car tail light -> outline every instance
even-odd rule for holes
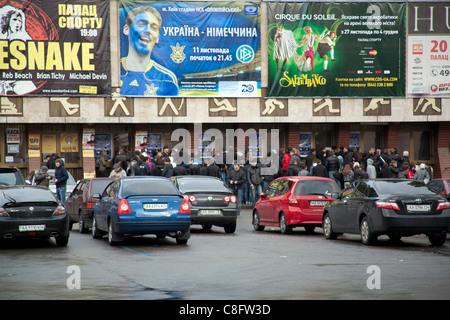
[[[289,204],[292,205],[297,205],[298,203],[298,202],[297,198],[293,195],[291,194],[289,198],[288,199]]]
[[[86,209],[93,209],[96,204],[95,202],[86,202]]]
[[[236,203],[237,201],[237,200],[236,196],[232,195],[233,196],[225,196],[223,200],[223,201],[227,203],[231,202],[232,203]]]
[[[183,198],[180,208],[179,213],[190,213],[190,209],[189,202],[186,198]]]
[[[450,209],[450,202],[446,201],[444,202],[440,202],[437,207],[437,210],[441,210]]]
[[[129,205],[127,200],[125,199],[121,199],[118,206],[118,214],[132,214],[132,211]]]
[[[2,207],[0,207],[0,216],[3,217],[9,217],[9,215],[6,210]]]
[[[397,203],[388,201],[377,201],[376,204],[377,208],[383,209],[387,209],[399,211],[400,209]]]
[[[53,214],[54,215],[60,215],[65,213],[66,211],[65,207],[60,205],[55,209],[55,210]]]
[[[193,202],[197,201],[196,197],[192,195],[184,195],[184,197],[183,195],[184,199],[189,200],[187,201]]]

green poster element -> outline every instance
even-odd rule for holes
[[[405,71],[406,3],[308,3],[268,2],[268,66],[269,70],[268,89],[268,96],[275,97],[405,97]]]

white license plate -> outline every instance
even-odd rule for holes
[[[408,212],[429,212],[431,210],[431,206],[429,205],[406,205]]]
[[[146,203],[148,204],[143,204],[143,208],[146,210],[163,210],[168,208],[168,204],[166,203]]]
[[[46,227],[46,225],[19,225],[19,230],[20,232],[35,231],[44,231]]]
[[[325,206],[328,202],[329,201],[310,201],[310,206]]]
[[[202,215],[220,215],[222,214],[221,210],[200,210],[199,214]]]

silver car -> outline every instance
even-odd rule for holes
[[[72,175],[68,172],[69,177],[67,181],[66,188],[66,199],[69,197],[76,185],[76,182]],[[49,184],[49,188],[56,196],[56,186],[53,182]],[[39,171],[40,170],[35,170],[30,184],[35,185],[35,176]],[[49,175],[53,177],[55,176],[55,169],[49,169],[47,173]]]

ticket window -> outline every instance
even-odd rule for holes
[[[18,127],[7,127],[2,140],[3,144],[2,151],[0,154],[1,158],[1,162],[7,165],[12,165],[20,167],[26,165],[25,160],[26,162],[27,142],[24,128]]]

